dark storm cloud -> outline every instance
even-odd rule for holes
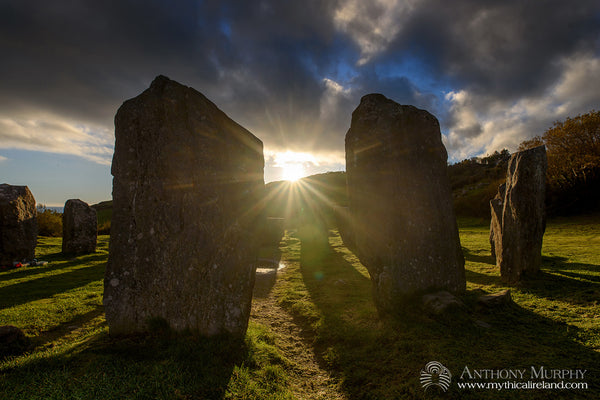
[[[594,0],[584,0],[567,3],[561,0],[531,1],[509,0],[484,1],[474,0],[459,0],[451,3],[441,0],[429,0],[420,2],[403,28],[402,32],[388,49],[386,56],[392,58],[403,52],[410,52],[424,60],[442,77],[451,77],[454,84],[480,91],[491,91],[496,96],[512,96],[541,91],[555,80],[561,71],[557,61],[576,52],[592,51],[597,54],[600,50],[600,3]]]
[[[600,103],[600,95],[597,90],[600,73],[600,3],[593,0],[570,2],[552,0],[533,2],[514,0],[489,1],[461,0],[450,3],[440,0],[415,1],[409,17],[405,19],[400,32],[384,51],[375,58],[373,62],[392,62],[401,55],[418,58],[445,89],[447,102],[440,110],[442,127],[448,134],[449,151],[458,159],[507,147],[514,151],[521,140],[541,133],[551,125],[553,121],[597,108]]]
[[[163,2],[125,2],[119,1],[97,2],[90,1],[70,2],[20,1],[1,5],[0,33],[2,53],[6,62],[0,63],[2,105],[37,107],[82,118],[91,118],[103,123],[114,114],[115,107],[128,96],[133,95],[155,75],[162,72],[188,76],[200,73],[210,79],[216,78],[216,69],[199,53],[202,46],[202,27],[196,22],[199,11],[194,2],[177,2],[177,6],[165,7]]]
[[[589,59],[598,59],[600,15],[598,1],[581,0],[573,3],[554,1],[535,2],[458,0],[450,2],[439,0],[399,0],[277,1],[208,0],[202,1],[7,1],[0,0],[0,139],[11,137],[11,146],[35,142],[41,146],[47,143],[35,129],[67,123],[73,141],[94,142],[95,129],[111,133],[113,117],[121,102],[142,92],[158,73],[200,90],[233,118],[261,138],[272,149],[343,151],[343,139],[350,122],[350,114],[365,93],[379,92],[397,101],[431,110],[450,133],[455,146],[467,146],[469,141],[480,140],[470,148],[481,148],[492,141],[483,123],[502,100],[509,103],[545,94],[564,77],[567,66],[576,72]],[[599,98],[595,95],[584,95],[578,107],[585,107]],[[563,62],[577,54],[588,54],[579,64]],[[103,153],[112,136],[99,143],[96,154]],[[586,70],[594,77],[596,64]],[[79,125],[90,125],[82,132],[77,131]],[[46,129],[54,135],[59,135],[59,129]],[[524,130],[511,132],[516,139]],[[47,120],[30,122],[33,117]],[[570,93],[566,87],[560,93]]]
[[[0,63],[0,105],[14,114],[24,110],[36,109],[110,126],[114,113],[123,100],[135,96],[148,85],[154,76],[163,74],[202,91],[239,122],[248,124],[276,146],[299,145],[305,142],[298,131],[301,127],[312,128],[319,115],[319,99],[325,88],[323,78],[332,64],[339,61],[336,53],[352,43],[335,32],[329,17],[334,1],[323,5],[320,1],[293,2],[265,1],[184,1],[180,2],[152,1],[65,2],[24,1],[0,4],[0,46],[5,62]]]

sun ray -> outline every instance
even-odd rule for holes
[[[294,182],[306,175],[306,172],[303,165],[300,163],[287,163],[282,166],[283,171],[282,175],[282,179],[289,181]]]

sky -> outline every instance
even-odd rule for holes
[[[487,0],[292,0],[183,0],[179,1],[85,0],[74,1],[0,0],[0,182],[29,186],[38,203],[61,207],[68,198],[79,198],[90,203],[111,199],[112,183],[110,171],[114,142],[114,115],[122,102],[141,93],[160,74],[201,91],[228,115],[264,142],[266,182],[304,174],[344,170],[344,138],[350,124],[351,114],[366,93],[381,93],[401,104],[412,104],[437,116],[450,162],[485,155],[504,148],[514,151],[523,140],[543,133],[556,121],[600,108],[600,3],[596,0],[557,1]]]

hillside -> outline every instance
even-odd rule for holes
[[[509,151],[505,149],[500,152],[496,152],[489,156],[481,158],[474,157],[448,166],[448,171],[453,197],[455,212],[457,216],[471,217],[475,217],[487,219],[490,217],[490,210],[489,201],[496,195],[498,188],[506,179],[507,168],[510,157]]]
[[[277,181],[267,183],[265,187],[265,208],[267,216],[285,218],[287,227],[296,227],[298,218],[304,211],[319,214],[331,225],[333,206],[348,206],[345,171],[336,171],[308,176],[295,182]],[[473,157],[448,166],[448,173],[453,197],[455,212],[458,217],[472,217],[489,219],[490,215],[489,201],[496,195],[499,185],[505,181],[510,152],[505,149],[484,157]],[[98,212],[99,227],[103,227],[103,233],[109,233],[112,201],[105,201],[93,206]],[[565,197],[549,188],[547,202],[549,215],[558,215]],[[577,214],[576,210],[571,214]]]
[[[348,206],[346,183],[346,173],[342,171],[312,175],[301,179],[295,182],[283,181],[276,181],[265,184],[265,212],[267,216],[285,218],[287,227],[293,227],[297,225],[297,220],[304,211],[319,214],[331,225],[332,221],[332,206]],[[448,167],[448,171],[457,215],[484,218],[489,218],[489,200],[495,196],[498,185],[504,181],[506,172],[507,161],[510,154],[501,152],[502,157],[495,155],[481,159],[474,159],[466,160]],[[104,201],[93,206],[98,212],[99,229],[108,235],[110,227],[110,217],[112,213],[112,201]]]

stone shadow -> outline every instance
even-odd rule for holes
[[[471,269],[465,269],[466,278],[467,282],[471,282],[473,283],[485,285],[504,286],[504,285],[501,281],[499,276],[495,275],[486,274],[470,270]]]
[[[462,246],[462,250],[465,260],[466,261],[478,263],[482,263],[491,265],[495,266],[496,264],[495,258],[491,255],[491,254],[483,256],[479,254],[476,254],[468,249]]]
[[[580,274],[563,271],[543,270],[533,278],[523,280],[519,285],[519,289],[523,292],[530,293],[551,300],[558,300],[578,304],[591,303],[597,301],[600,293],[600,281],[597,276],[592,279],[582,279]]]
[[[41,396],[59,393],[61,398],[131,398],[142,399],[173,398],[198,399],[223,399],[232,376],[236,367],[242,368],[251,361],[251,350],[243,339],[226,336],[219,336],[207,338],[169,332],[157,332],[147,335],[136,335],[113,338],[104,331],[62,352],[56,350],[44,357],[19,364],[3,372],[3,379],[7,382],[30,382],[37,386],[40,381],[44,382],[36,392]]]
[[[586,369],[591,372],[600,362],[600,354],[590,347],[583,346],[581,337],[586,335],[585,330],[539,315],[516,304],[490,310],[482,309],[476,306],[476,292],[465,296],[466,310],[438,316],[425,314],[417,303],[391,317],[378,318],[371,295],[371,282],[347,261],[336,246],[329,246],[326,250],[309,242],[302,242],[301,255],[301,273],[312,300],[323,316],[319,325],[315,349],[324,367],[339,379],[341,388],[349,398],[430,398],[423,390],[419,381],[419,373],[428,361],[436,360],[444,364],[453,374],[453,379],[457,379],[464,367],[493,369],[520,368],[543,365],[549,368]],[[478,391],[460,391],[455,384],[443,398],[480,399],[489,394]],[[584,393],[568,393],[572,397],[592,398],[600,394],[596,388]],[[543,391],[527,392],[528,398],[546,399],[549,393]]]
[[[56,294],[84,286],[92,282],[104,279],[105,263],[98,264],[55,275],[47,276],[28,281],[7,286],[0,288],[0,309],[6,308],[45,298],[48,298]],[[106,258],[106,255],[98,255],[99,260]],[[80,264],[82,261],[74,261],[75,264]],[[59,269],[67,267],[63,264]]]
[[[68,335],[80,328],[99,316],[103,315],[104,309],[102,305],[96,305],[92,310],[85,313],[74,316],[71,320],[64,322],[59,325],[39,334],[38,336],[31,338],[34,347],[42,347],[60,338]]]
[[[49,258],[45,256],[44,261],[52,260],[47,265],[43,266],[24,267],[19,269],[14,269],[7,273],[0,275],[0,282],[11,280],[19,277],[28,277],[53,271],[89,263],[102,261],[106,259],[106,253],[96,253],[75,258],[73,258],[66,262],[56,265],[51,262],[54,261],[62,261],[65,259],[63,253],[55,253],[56,257]]]
[[[512,286],[516,287],[521,291],[552,300],[558,300],[570,302],[574,304],[588,303],[597,300],[600,289],[600,278],[597,274],[600,270],[600,266],[596,265],[570,262],[568,258],[556,256],[542,256],[542,262],[541,271],[533,276],[525,276],[522,281]],[[499,274],[495,275],[483,273],[466,268],[466,281],[478,284],[506,287],[506,284],[502,282]],[[467,249],[463,247],[463,251],[466,261],[484,263],[495,266],[493,257],[474,254]]]
[[[257,260],[257,267],[255,277],[255,283],[253,291],[253,298],[267,298],[269,295],[276,281],[278,269],[285,267],[281,265],[281,252],[278,247],[269,252],[270,257],[262,257]]]

